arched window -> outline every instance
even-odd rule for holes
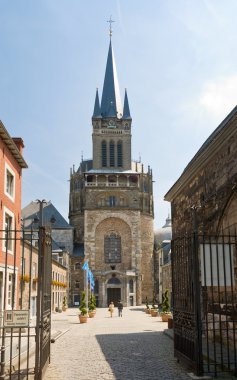
[[[113,285],[117,285],[121,284],[121,282],[118,278],[114,277],[113,277],[109,279],[107,283],[108,284]]]
[[[134,292],[134,283],[132,279],[130,280],[129,281],[129,292],[132,293]]]
[[[120,140],[117,145],[117,163],[118,167],[122,167],[123,165],[123,158],[122,143]]]
[[[114,196],[109,196],[109,207],[115,207],[116,205],[116,197]]]
[[[75,281],[75,288],[78,289],[80,288],[80,282],[79,281]]]
[[[107,165],[107,146],[106,141],[102,141],[101,148],[102,165],[102,167],[106,167]]]
[[[114,143],[112,140],[110,143],[110,167],[114,167],[115,165],[115,148]]]
[[[121,237],[118,235],[114,233],[113,233],[108,236],[105,236],[104,239],[104,247],[105,263],[120,263],[121,261]]]
[[[79,270],[80,268],[80,263],[78,262],[76,263],[75,264],[75,270]]]

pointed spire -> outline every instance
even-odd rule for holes
[[[119,86],[116,67],[113,50],[111,40],[110,41],[106,69],[103,88],[101,104],[101,111],[102,117],[113,117],[122,118],[122,108],[120,96]]]
[[[101,110],[99,101],[98,88],[96,90],[96,94],[94,108],[93,116],[91,117],[96,118],[101,117]]]
[[[131,119],[130,111],[129,106],[127,94],[127,90],[125,89],[124,105],[123,112],[123,119]]]

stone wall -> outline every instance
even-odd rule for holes
[[[145,302],[146,296],[147,296],[149,300],[152,300],[154,288],[154,270],[153,253],[154,241],[153,222],[153,218],[145,215],[141,215],[141,258],[141,262],[142,284],[142,302]]]
[[[227,230],[236,226],[237,214],[237,200],[236,195],[237,189],[236,185],[237,181],[237,130],[234,135],[225,140],[220,142],[219,147],[213,152],[210,147],[210,154],[206,157],[205,166],[202,165],[197,171],[190,168],[190,178],[175,197],[172,202],[173,238],[183,233],[193,231],[193,225],[194,221],[192,208],[193,204],[197,209],[196,213],[199,232],[211,233],[215,233],[223,229]]]
[[[123,167],[119,168],[121,170],[130,170],[131,168],[131,121],[126,120],[126,121],[116,119],[116,128],[108,128],[108,123],[97,121],[93,121],[93,132],[92,136],[93,144],[93,169],[102,169],[102,162],[101,158],[102,156],[101,149],[101,145],[102,141],[106,141],[107,145],[107,167],[110,167],[109,162],[110,153],[109,149],[109,145],[112,140],[114,142],[115,152],[115,168],[117,163],[117,143],[122,141],[123,163]]]
[[[140,212],[136,211],[128,211],[126,210],[122,211],[100,210],[100,213],[96,210],[85,211],[85,258],[89,259],[92,269],[97,269],[97,263],[101,269],[103,264],[99,260],[103,260],[104,271],[110,264],[104,264],[104,250],[103,246],[104,242],[104,235],[113,230],[113,231],[121,234],[122,242],[122,248],[125,252],[122,255],[124,261],[120,264],[120,268],[126,268],[124,264],[129,262],[129,269],[135,266],[135,253],[141,249],[136,247],[139,246],[138,231],[140,228]],[[128,244],[128,247],[125,245]]]
[[[84,289],[84,273],[86,272],[81,269],[84,262],[84,258],[82,257],[73,257],[72,255],[71,260],[70,271],[71,275],[70,282],[70,298],[69,303],[72,307],[74,304],[74,296],[78,295],[80,299],[81,293]]]

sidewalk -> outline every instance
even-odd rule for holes
[[[183,380],[190,379],[185,368],[173,358],[173,341],[162,332],[167,328],[167,323],[161,322],[159,317],[152,317],[144,313],[142,307],[130,307],[124,309],[123,318],[118,318],[116,309],[112,319],[108,314],[107,308],[98,309],[95,318],[91,319],[85,324],[80,324],[78,318],[78,309],[68,309],[65,313],[52,313],[52,337],[57,340],[51,344],[51,363],[48,368],[44,380],[127,380]]]

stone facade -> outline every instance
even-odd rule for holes
[[[200,233],[209,233],[232,232],[236,229],[237,221],[237,133],[236,125],[237,121],[237,108],[235,108],[206,141],[188,165],[181,176],[178,180],[165,196],[165,199],[171,202],[172,213],[173,237],[175,237],[186,232],[192,232],[194,228],[194,223],[196,222]],[[193,210],[196,209],[196,221],[194,219]]]
[[[110,43],[101,107],[97,92],[92,122],[93,160],[82,160],[78,169],[72,168],[70,178],[70,191],[69,214],[70,223],[74,228],[74,245],[84,245],[83,259],[87,260],[95,278],[95,293],[98,305],[104,307],[111,301],[121,299],[125,306],[130,305],[140,305],[147,295],[151,300],[153,292],[153,204],[152,171],[149,166],[146,172],[143,163],[132,161],[131,156],[131,134],[132,122],[128,105],[127,92],[125,94],[123,114],[117,112],[120,108],[119,104],[118,87],[115,78],[114,60]],[[82,274],[77,277],[83,279]]]
[[[72,306],[79,306],[81,295],[82,290],[83,292],[84,286],[84,273],[81,268],[83,264],[84,260],[84,256],[80,256],[72,255],[70,262],[70,292],[69,304]]]

